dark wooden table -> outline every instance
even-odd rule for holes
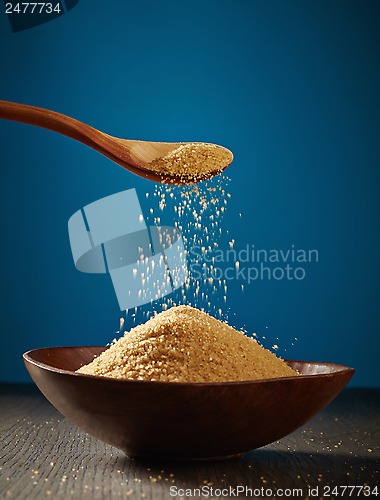
[[[32,385],[0,385],[0,430],[1,434],[0,465],[0,498],[40,499],[50,496],[55,499],[98,499],[129,498],[168,499],[182,496],[186,498],[204,498],[197,489],[204,487],[204,493],[210,493],[209,498],[234,498],[238,492],[240,497],[265,498],[345,498],[357,498],[359,487],[349,497],[349,490],[343,491],[344,486],[368,486],[372,490],[377,486],[380,500],[379,472],[380,468],[380,389],[347,389],[327,408],[304,427],[278,442],[250,453],[239,459],[217,462],[183,463],[152,462],[130,459],[121,452],[87,435],[59,414]],[[359,498],[364,498],[367,490],[363,489]],[[237,490],[238,486],[252,490]]]

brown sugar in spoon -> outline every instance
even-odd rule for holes
[[[153,181],[171,184],[190,184],[202,181],[220,173],[229,166],[233,159],[232,153],[227,149],[219,145],[204,143],[180,143],[154,142],[135,140],[127,140],[111,136],[75,119],[59,113],[42,108],[0,100],[0,118],[20,122],[45,128],[62,134],[83,143],[99,152],[124,168],[140,176]]]

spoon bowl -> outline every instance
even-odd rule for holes
[[[208,179],[220,173],[228,167],[233,159],[232,153],[227,149],[219,145],[202,143],[166,142],[155,142],[123,139],[112,136],[68,116],[42,108],[0,100],[0,118],[37,126],[51,130],[81,142],[96,150],[119,165],[137,175],[156,182],[171,184],[190,184]],[[186,163],[187,156],[182,157],[181,151],[194,145],[199,145],[192,152],[192,159],[197,159],[197,163],[204,163],[209,161],[209,168],[204,168],[200,171],[191,168],[191,162],[187,167],[187,171],[185,175],[178,168],[161,168],[159,160],[165,159],[164,164],[175,167],[179,159]]]
[[[33,350],[23,354],[25,364],[32,378],[43,394],[62,414],[90,434],[122,450],[128,455],[136,457],[187,460],[208,460],[234,457],[282,438],[304,424],[334,399],[352,377],[354,370],[338,364],[287,360],[288,364],[300,372],[301,376],[241,382],[211,383],[187,383],[127,380],[120,380],[76,373],[75,370],[88,363],[106,347],[53,347]]]

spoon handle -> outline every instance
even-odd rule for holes
[[[42,108],[11,102],[0,100],[0,118],[37,126],[51,130],[86,144],[98,150],[99,143],[99,139],[105,139],[107,135],[82,122],[62,114]]]
[[[123,141],[122,145],[119,140],[88,125],[80,121],[60,113],[33,106],[0,100],[0,118],[32,125],[48,129],[69,137],[82,143],[96,150],[116,163],[136,174],[141,175],[139,168],[136,168],[130,149],[127,145],[128,141]]]

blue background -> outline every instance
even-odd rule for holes
[[[379,254],[380,64],[380,1],[339,0],[314,2],[274,0],[216,0],[117,2],[81,0],[73,10],[56,20],[25,31],[12,33],[6,15],[0,14],[1,77],[0,98],[36,105],[66,113],[118,137],[174,141],[200,140],[223,144],[235,152],[235,161],[229,170],[231,198],[224,225],[232,228],[238,247],[253,243],[259,248],[318,248],[320,262],[309,266],[305,281],[258,281],[246,288],[244,294],[232,293],[228,300],[237,324],[266,337],[270,345],[277,336],[289,358],[331,361],[354,366],[357,370],[352,386],[380,386],[379,339]],[[67,231],[67,220],[79,207],[110,194],[135,186],[141,199],[151,183],[130,174],[90,149],[55,133],[11,122],[0,121],[1,161],[0,207],[1,227],[1,322],[0,381],[30,381],[21,359],[22,351],[46,345],[106,344],[118,327],[120,313],[109,276],[79,274],[73,265]]]

